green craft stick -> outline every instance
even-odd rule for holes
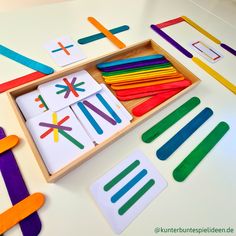
[[[173,176],[176,181],[181,182],[185,180],[197,166],[212,149],[221,139],[226,133],[229,129],[230,128],[228,124],[224,122],[220,122],[206,137],[181,163],[177,166],[173,172]]]
[[[59,130],[61,129],[58,130],[61,135],[62,135],[70,141],[79,148],[82,149],[84,149],[84,145],[82,144],[67,133],[63,130]]]
[[[148,143],[152,142],[152,141],[158,137],[163,133],[169,128],[182,118],[192,110],[198,105],[200,104],[200,99],[196,97],[193,97],[190,99],[175,110],[156,124],[148,130],[142,134],[142,138],[143,142]]]
[[[130,73],[143,71],[157,69],[162,68],[166,68],[172,66],[172,64],[170,63],[164,63],[166,64],[161,64],[149,66],[145,66],[137,68],[128,69],[115,71],[111,72],[102,72],[102,75],[105,76],[111,76],[125,74]]]

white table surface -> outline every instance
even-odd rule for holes
[[[51,66],[57,70],[62,69],[57,67],[43,47],[48,40],[64,35],[70,35],[74,41],[80,38],[98,32],[87,20],[87,16],[94,16],[109,29],[125,24],[130,25],[130,30],[117,35],[127,45],[146,39],[151,38],[174,56],[202,80],[201,84],[191,91],[124,136],[101,152],[54,184],[47,184],[42,174],[7,98],[6,94],[0,94],[0,126],[4,127],[8,134],[17,134],[21,139],[21,143],[14,150],[15,156],[30,193],[41,192],[46,195],[46,202],[39,214],[43,225],[41,235],[48,236],[80,235],[85,236],[110,236],[114,234],[92,198],[88,188],[91,184],[137,148],[143,151],[168,182],[168,188],[150,204],[121,235],[126,236],[131,236],[155,235],[154,227],[232,227],[235,231],[232,235],[236,235],[236,175],[236,96],[186,58],[149,28],[149,24],[162,22],[182,15],[186,15],[191,18],[224,42],[236,48],[235,13],[235,8],[229,12],[229,16],[224,12],[219,16],[228,17],[222,18],[210,13],[209,9],[217,9],[215,13],[220,12],[220,8],[208,7],[207,11],[195,4],[198,1],[177,0],[130,0],[102,0],[98,1],[90,0],[82,1],[78,0],[26,8],[12,11],[3,11],[0,15],[0,43],[28,56]],[[209,154],[185,182],[181,183],[176,182],[172,176],[172,171],[178,164],[210,131],[219,121],[225,121],[230,125],[231,129],[218,145]],[[168,161],[162,162],[155,157],[156,150],[205,106],[211,107],[214,111],[214,116],[183,145],[176,152]],[[140,138],[142,133],[185,101],[194,96],[198,96],[202,101],[201,105],[162,135],[159,139],[150,144],[143,143]],[[0,56],[0,82],[6,81],[6,78],[15,78],[28,73],[32,71]],[[89,59],[117,50],[106,38],[81,47]],[[0,178],[0,213],[11,206],[9,198],[2,178]],[[235,71],[236,60],[233,56],[231,66],[220,66],[221,72],[229,75],[231,81],[236,82]],[[21,235],[20,227],[16,226],[5,235]],[[173,35],[179,33],[173,27],[165,30]],[[186,41],[188,35],[184,33],[176,36]],[[217,5],[219,1],[209,0],[208,3]],[[230,55],[224,52],[226,59]]]

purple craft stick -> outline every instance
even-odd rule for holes
[[[191,53],[184,48],[168,35],[163,31],[155,25],[151,25],[151,28],[163,38],[167,41],[178,50],[183,53],[183,54],[189,58],[191,58],[194,56]]]
[[[13,154],[11,150],[8,150],[1,154],[0,155],[0,170],[8,192],[10,198],[13,205],[14,205],[21,201],[30,195],[29,194],[29,193],[22,176],[19,168]],[[41,229],[41,222],[37,212],[35,212],[23,220],[19,222],[21,229],[21,230],[24,236],[36,236],[40,233]],[[2,139],[6,136],[4,130],[0,126],[0,139]]]
[[[65,94],[64,97],[64,98],[68,98],[68,97],[70,93],[71,92],[69,88],[68,89]],[[71,84],[73,87],[75,83],[77,78],[75,77],[74,76],[71,82]]]
[[[123,65],[109,67],[100,69],[101,71],[106,72],[113,72],[113,71],[129,69],[137,68],[145,66],[149,66],[154,65],[170,63],[168,60],[164,59],[160,60],[151,60],[144,62],[139,62],[131,63]]]
[[[85,105],[95,112],[106,120],[113,125],[116,125],[116,121],[114,120],[103,112],[96,107],[92,104],[86,100],[82,103]]]
[[[45,127],[58,129],[67,131],[71,131],[73,129],[71,127],[56,125],[52,124],[43,122],[41,122],[40,121],[39,126]]]
[[[222,43],[220,44],[221,46],[222,47],[226,50],[231,53],[235,56],[236,56],[236,50],[235,50],[229,46],[225,44]]]

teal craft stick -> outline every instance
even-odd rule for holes
[[[0,45],[0,56],[1,54],[4,56],[21,64],[27,67],[42,73],[46,74],[50,74],[54,72],[54,69],[50,67],[39,62],[33,60],[18,53],[2,45]]]
[[[101,69],[114,66],[122,65],[124,64],[145,61],[159,59],[163,59],[164,57],[163,55],[159,54],[153,54],[155,55],[144,56],[140,57],[130,58],[119,60],[108,62],[101,63],[96,66],[100,69]]]
[[[95,34],[87,37],[82,38],[78,40],[78,43],[84,45],[82,44],[86,44],[100,39],[107,37],[102,33],[97,33],[99,34]],[[117,34],[123,32],[127,30],[129,30],[129,26],[125,25],[122,26],[118,27],[117,27],[110,30],[109,31],[113,34]]]

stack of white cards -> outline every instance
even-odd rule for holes
[[[91,149],[97,144],[99,144],[130,124],[132,117],[129,113],[104,84],[98,84],[91,76],[88,72],[83,70],[41,85],[36,90],[20,96],[16,100],[17,103],[26,121],[26,124],[50,174],[57,172],[74,160],[78,158]]]

